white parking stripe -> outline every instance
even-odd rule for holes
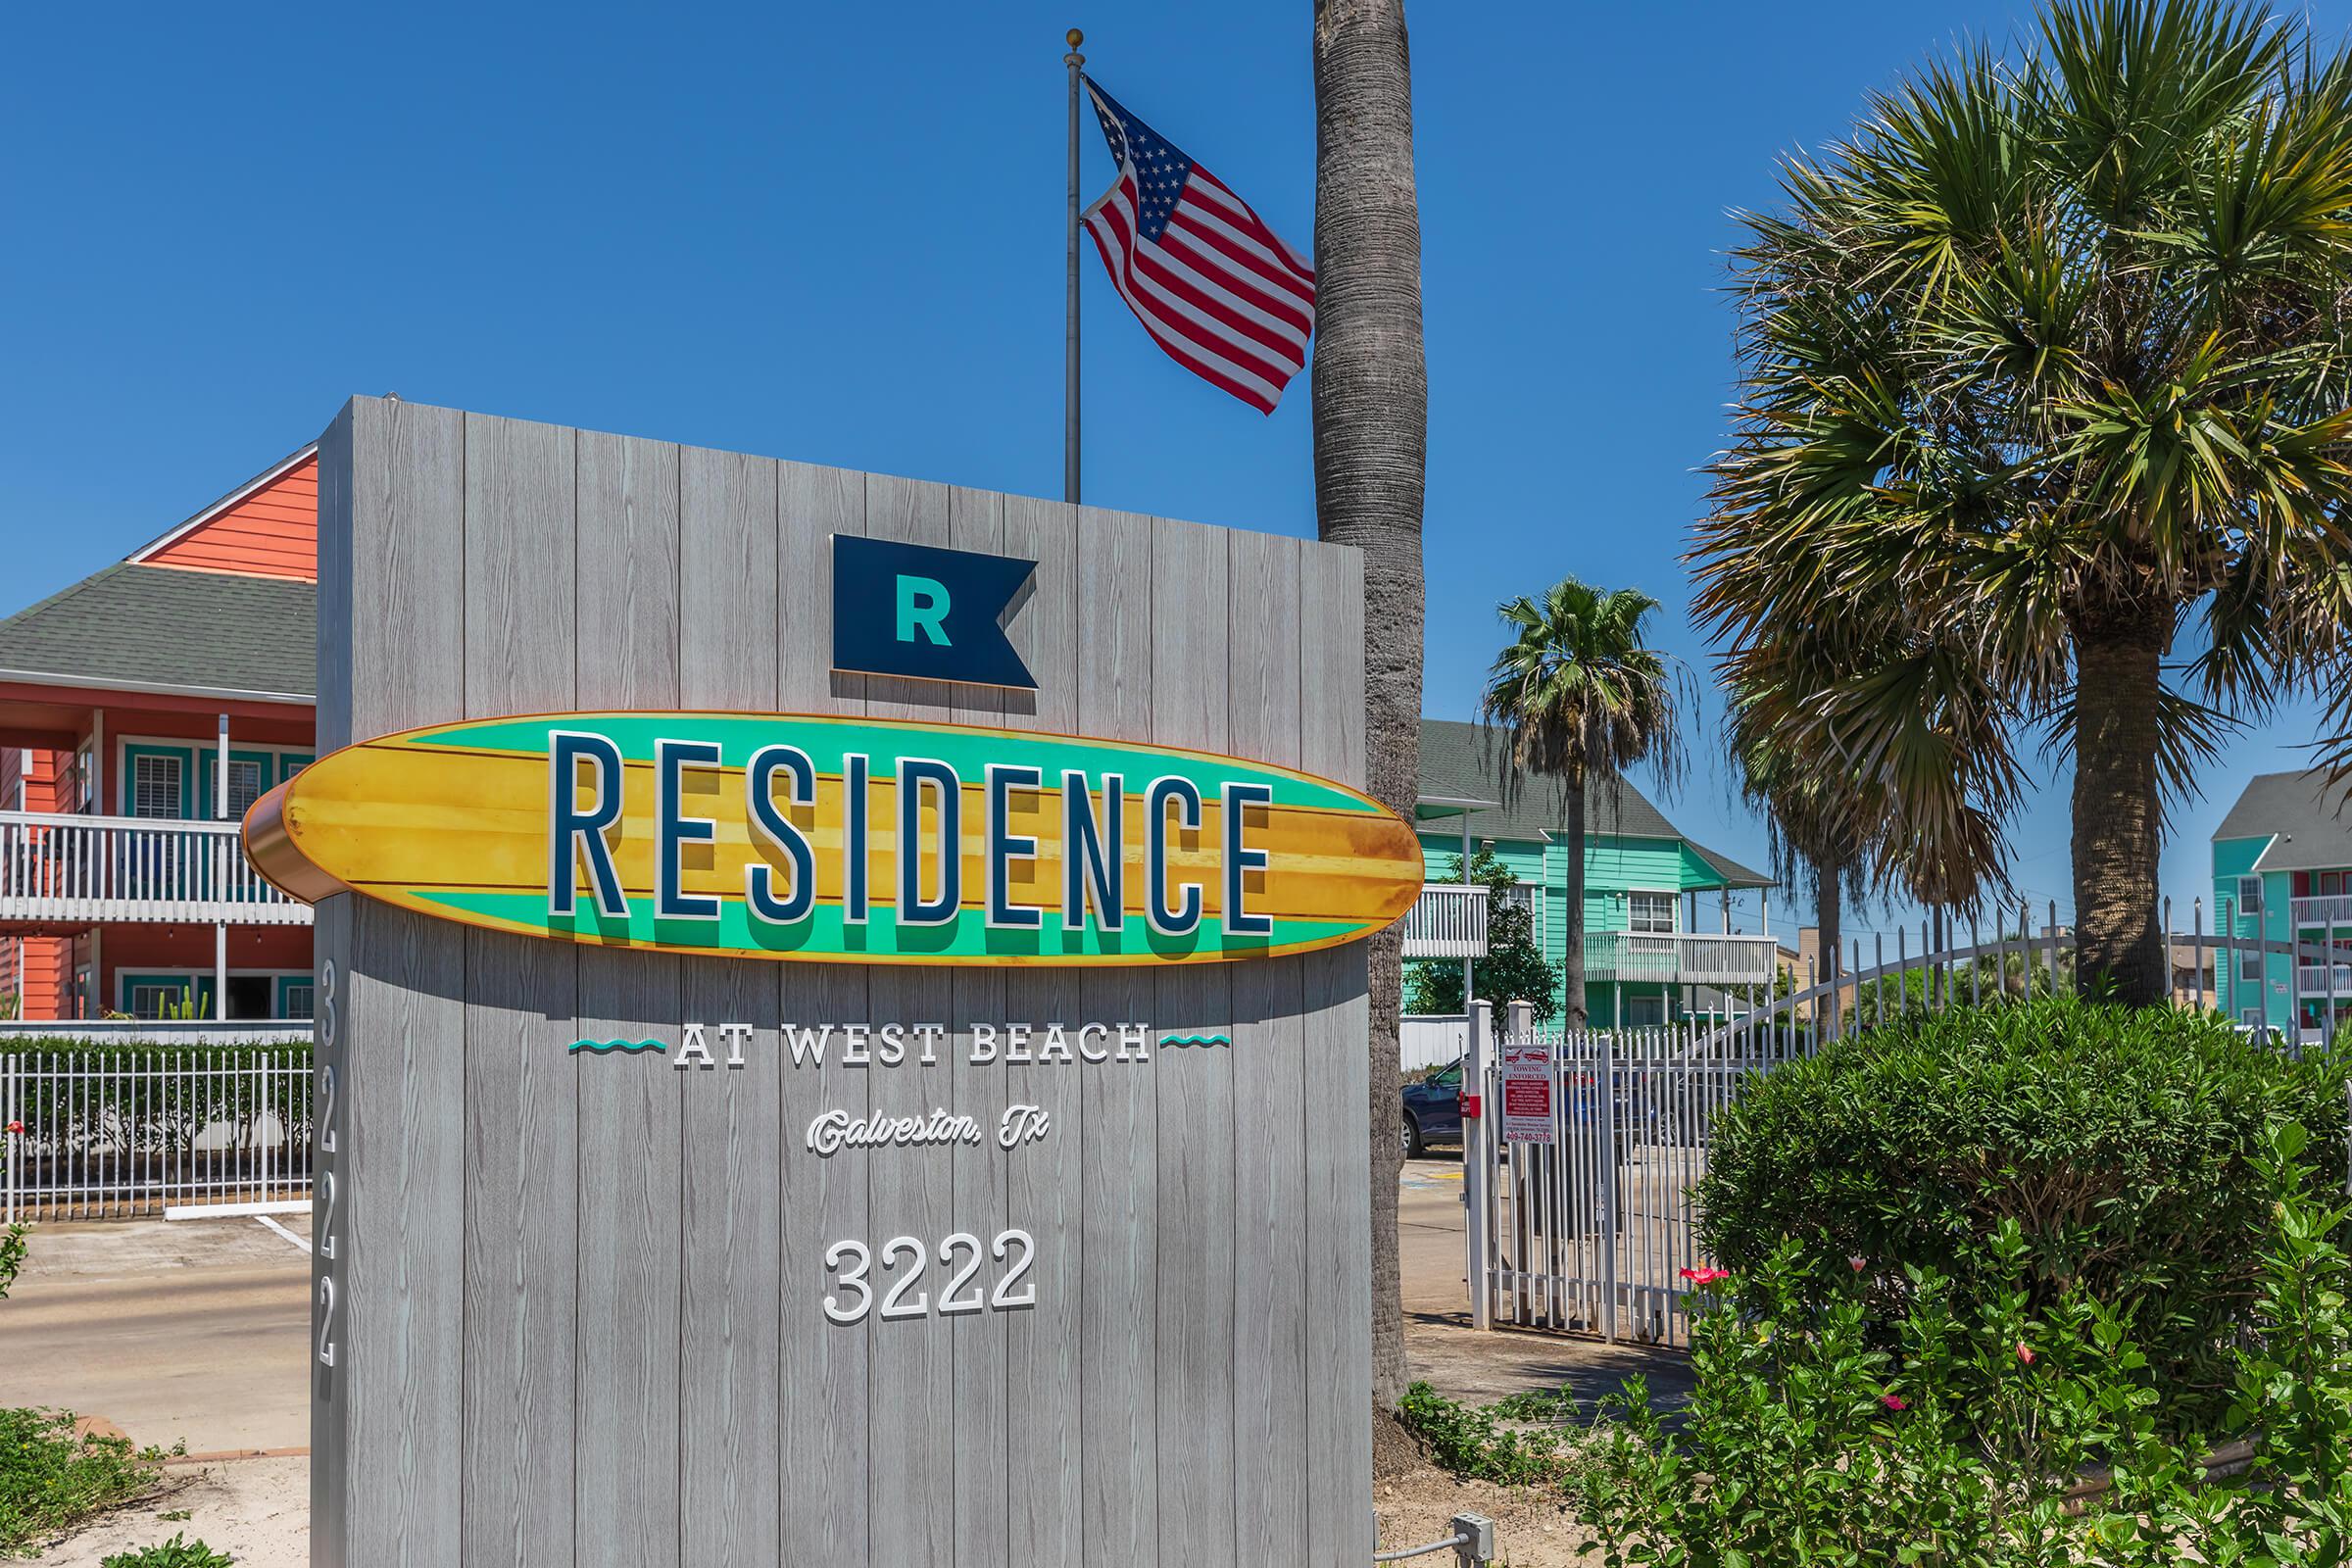
[[[313,1251],[312,1243],[289,1229],[268,1214],[255,1215],[257,1222],[297,1246],[308,1254]]]

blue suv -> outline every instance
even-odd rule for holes
[[[1420,1157],[1432,1143],[1459,1144],[1462,1139],[1462,1116],[1458,1098],[1462,1083],[1465,1058],[1459,1057],[1418,1082],[1408,1082],[1402,1088],[1401,1149],[1405,1158]]]

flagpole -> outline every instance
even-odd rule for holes
[[[1080,499],[1080,451],[1079,138],[1081,84],[1084,56],[1077,52],[1083,41],[1083,31],[1073,27],[1067,31],[1068,110],[1067,187],[1065,250],[1065,451],[1064,501],[1075,505]]]

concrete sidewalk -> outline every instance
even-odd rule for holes
[[[306,1447],[309,1442],[308,1361],[310,1256],[303,1247],[249,1217],[175,1222],[140,1221],[35,1225],[24,1269],[0,1312],[7,1353],[0,1357],[0,1404],[61,1407],[120,1430],[139,1445],[205,1453]],[[277,1216],[284,1229],[307,1237],[309,1215]]]
[[[1566,1387],[1585,1404],[1617,1392],[1624,1379],[1638,1373],[1647,1379],[1653,1403],[1670,1410],[1688,1401],[1692,1382],[1688,1357],[1680,1352],[1630,1344],[1608,1345],[1597,1340],[1520,1330],[1474,1331],[1469,1324],[1462,1175],[1458,1155],[1406,1161],[1399,1192],[1399,1246],[1409,1376],[1430,1382],[1442,1395],[1471,1402],[1488,1403],[1521,1392],[1555,1392]]]

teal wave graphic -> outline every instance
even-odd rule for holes
[[[1158,1042],[1161,1049],[1195,1047],[1231,1046],[1232,1042],[1228,1035],[1210,1035],[1165,1036]]]
[[[665,1053],[665,1045],[651,1038],[634,1041],[618,1039],[600,1041],[585,1039],[575,1040],[568,1049],[575,1054],[584,1051],[600,1054],[606,1054],[615,1051],[631,1054],[647,1052]]]

